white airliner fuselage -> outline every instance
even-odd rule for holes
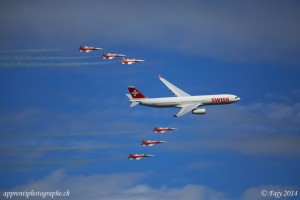
[[[135,99],[130,102],[139,101],[141,105],[143,105],[153,107],[179,107],[183,104],[192,104],[197,103],[201,104],[201,106],[207,105],[226,104],[233,103],[239,100],[239,98],[236,98],[237,96],[229,94],[221,94],[217,95],[206,95],[196,96],[176,97],[171,97],[155,98]]]
[[[151,98],[146,97],[139,91],[135,87],[131,86],[128,87],[130,94],[127,94],[128,98],[131,103],[131,107],[138,105],[138,104],[146,106],[155,107],[161,108],[172,107],[180,108],[180,110],[174,117],[179,117],[191,111],[194,114],[205,114],[206,110],[200,106],[211,105],[227,104],[234,103],[240,100],[238,96],[230,94],[203,95],[197,96],[192,96],[178,88],[160,76],[159,75],[159,79],[177,96],[175,97]]]

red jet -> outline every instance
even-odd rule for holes
[[[165,141],[161,141],[155,140],[156,141],[147,140],[149,141],[143,140],[142,139],[141,145],[144,146],[152,146],[158,144],[165,143]]]
[[[135,159],[136,160],[140,160],[142,158],[148,157],[152,157],[155,155],[145,154],[133,154],[131,152],[128,158],[131,160]]]
[[[104,59],[108,59],[106,58],[111,59],[113,59],[117,57],[123,57],[127,55],[121,54],[117,54],[107,53],[103,52],[102,57]]]
[[[176,128],[162,127],[154,127],[153,132],[156,133],[164,133],[168,131],[177,130]]]
[[[145,60],[131,59],[126,59],[122,58],[121,63],[124,64],[132,64],[138,62],[145,62]]]
[[[92,47],[84,46],[80,46],[79,51],[82,52],[86,52],[87,53],[91,51],[98,50],[102,50],[102,48]]]

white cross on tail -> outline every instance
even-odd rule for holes
[[[131,93],[134,97],[138,94],[140,93],[135,90]]]

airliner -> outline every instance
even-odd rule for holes
[[[169,82],[161,76],[159,75],[159,79],[164,83],[175,96],[175,97],[152,98],[148,98],[145,96],[137,89],[133,86],[128,87],[130,94],[126,94],[129,99],[131,103],[130,107],[133,107],[137,105],[149,106],[150,107],[163,108],[174,107],[180,109],[178,113],[173,116],[176,117],[180,117],[186,114],[191,111],[195,114],[201,115],[206,113],[206,109],[200,107],[208,105],[220,105],[234,103],[239,101],[240,99],[238,96],[230,94],[222,94],[208,95],[192,96],[177,87]]]

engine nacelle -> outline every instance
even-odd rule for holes
[[[201,115],[206,113],[206,109],[202,108],[197,108],[199,109],[195,109],[191,112],[194,114],[197,114]]]

